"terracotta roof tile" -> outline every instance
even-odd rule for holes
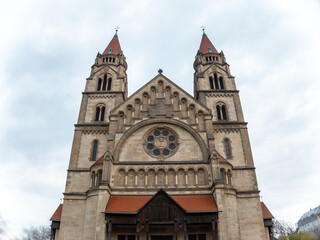
[[[144,206],[153,196],[111,196],[109,200],[107,205],[106,212],[123,212],[134,213],[136,212]]]
[[[59,221],[61,220],[61,216],[62,212],[63,204],[60,204],[50,219],[50,221]]]
[[[180,196],[171,196],[179,205],[187,211],[190,212],[209,211],[217,211],[218,209],[216,204],[212,195],[189,195],[187,196],[184,195]]]
[[[92,166],[98,164],[103,163],[104,159],[104,156],[101,156],[98,160],[93,163]]]
[[[135,213],[139,211],[153,196],[111,196],[108,203],[106,208],[106,212]],[[218,210],[215,202],[212,195],[181,195],[179,196],[170,196],[174,201],[184,209],[189,212],[216,211]]]
[[[110,54],[117,55],[121,53],[122,51],[120,45],[119,40],[117,35],[114,35],[114,36],[103,53],[103,55],[106,54]]]
[[[218,158],[219,162],[229,163],[228,160],[227,160],[224,158],[218,153]]]
[[[264,203],[265,202],[261,202],[261,207],[264,220],[265,219],[267,219],[274,218],[270,211],[269,210]]]
[[[202,54],[209,53],[218,53],[216,49],[211,42],[205,33],[202,36],[202,38],[199,49],[199,52],[204,53]],[[209,51],[209,47],[211,48],[211,52]]]

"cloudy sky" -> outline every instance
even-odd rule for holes
[[[12,0],[0,2],[0,165],[0,214],[6,222],[8,238],[21,235],[21,229],[34,225],[45,225],[60,202],[64,188],[74,129],[73,125],[77,120],[82,91],[97,53],[103,51],[113,36],[115,27],[120,26],[119,37],[122,49],[127,57],[129,89],[130,94],[156,75],[158,69],[162,68],[166,76],[192,94],[193,90],[193,61],[201,40],[201,26],[206,25],[206,32],[218,51],[223,50],[237,83],[250,136],[257,172],[259,186],[263,199],[276,218],[295,223],[303,213],[320,204],[320,149],[319,145],[320,123],[320,4],[319,0],[260,0],[212,0],[182,1],[156,0],[106,1]]]

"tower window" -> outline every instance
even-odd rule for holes
[[[98,173],[98,182],[100,183],[102,180],[102,170],[99,170]]]
[[[107,90],[110,91],[111,89],[112,82],[112,78],[109,78],[108,81],[108,86]]]
[[[105,111],[105,106],[101,105],[96,107],[95,121],[104,121]]]
[[[223,78],[221,75],[219,78],[220,89],[224,89]]]
[[[103,82],[102,89],[104,92],[106,89],[107,81],[107,77],[105,74]]]
[[[97,91],[100,91],[101,90],[102,80],[100,77],[98,81]]]
[[[109,48],[108,53],[112,53],[112,48]]]
[[[214,75],[214,81],[215,89],[219,89],[218,78],[216,72]]]
[[[216,107],[217,115],[218,120],[227,120],[226,108],[224,104],[222,103],[218,103]]]
[[[95,121],[99,121],[100,112],[100,108],[99,105],[96,109]]]
[[[210,88],[213,89],[214,89],[213,78],[210,76],[209,78]]]
[[[224,139],[224,145],[226,156],[227,159],[231,159],[231,153],[230,140],[228,139]]]
[[[97,152],[98,146],[98,141],[96,140],[94,140],[93,144],[92,155],[91,159],[92,161],[96,161]]]
[[[212,49],[210,45],[208,48],[209,53],[210,52],[212,52]]]

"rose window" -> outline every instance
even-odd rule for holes
[[[172,130],[165,128],[157,128],[148,132],[145,138],[145,144],[144,144],[146,152],[153,157],[161,159],[166,158],[171,156],[177,151],[178,147],[178,138],[176,134]]]

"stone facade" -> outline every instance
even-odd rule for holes
[[[136,196],[153,195],[160,189],[164,189],[169,195],[180,195],[209,194],[213,196],[219,210],[218,214],[217,229],[212,225],[188,225],[184,230],[178,229],[175,236],[178,240],[187,238],[197,240],[205,239],[236,240],[265,240],[270,238],[266,233],[260,203],[259,192],[247,129],[247,124],[244,120],[239,98],[239,94],[223,53],[218,53],[204,34],[194,65],[194,96],[190,95],[162,74],[162,71],[128,98],[127,95],[127,65],[123,52],[113,52],[121,48],[116,34],[103,54],[98,54],[85,87],[78,120],[76,125],[67,178],[60,227],[55,230],[55,238],[61,240],[72,240],[89,239],[104,240],[108,239],[117,240],[120,233],[124,240],[128,240],[137,234],[138,228],[113,226],[105,216],[106,206],[111,196],[119,196],[132,195]],[[151,239],[160,234],[170,236],[170,227],[158,225],[150,232]],[[148,239],[147,229],[138,235],[141,240]]]

